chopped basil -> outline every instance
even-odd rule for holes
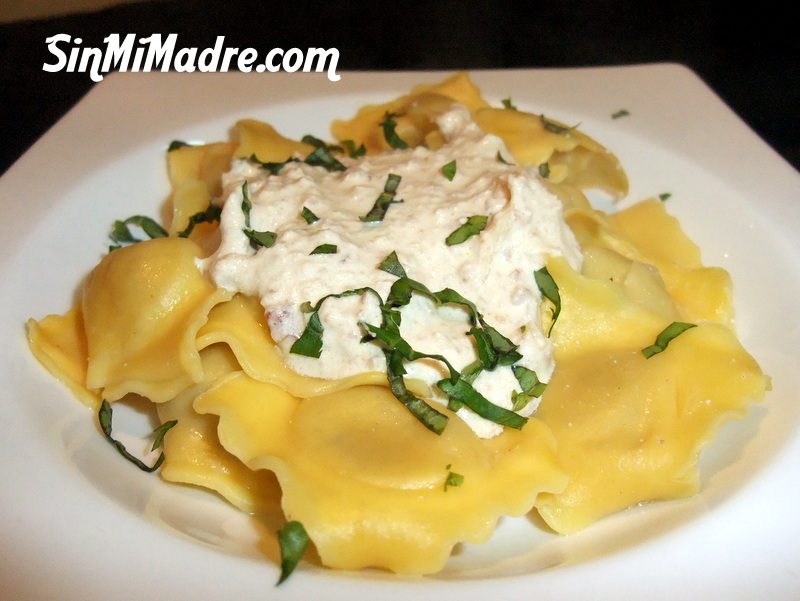
[[[293,162],[299,162],[299,159],[293,157],[281,162],[263,162],[258,159],[254,153],[248,159],[248,161],[257,165],[261,168],[267,171],[273,175],[278,175],[286,164]]]
[[[553,304],[552,315],[552,320],[547,333],[549,337],[560,313],[561,307],[561,301],[558,287],[551,275],[549,273],[546,267],[542,268],[534,272],[535,280],[539,289],[543,296]]]
[[[123,443],[113,438],[112,433],[112,411],[110,403],[104,399],[101,404],[98,414],[98,420],[102,431],[105,437],[118,451],[121,455],[145,472],[154,472],[161,466],[166,456],[161,452],[157,460],[153,466],[148,466],[127,451]],[[163,439],[167,431],[177,424],[177,420],[171,420],[163,424],[153,432],[156,436],[153,444],[151,450],[154,451],[163,444]]]
[[[444,485],[445,492],[450,486],[457,487],[462,485],[464,480],[464,475],[449,471],[451,466],[449,464],[446,468],[448,472]]]
[[[512,370],[522,389],[522,392],[512,391],[512,410],[518,411],[525,407],[533,398],[537,398],[541,396],[546,388],[546,384],[540,381],[535,371],[521,365],[513,365]]]
[[[647,359],[665,350],[671,341],[676,337],[687,330],[697,326],[696,324],[681,322],[673,322],[668,326],[657,336],[654,344],[643,349],[642,352]]]
[[[168,237],[168,232],[154,220],[146,216],[136,215],[123,220],[117,220],[113,223],[112,230],[109,237],[114,244],[108,250],[113,250],[127,244],[131,244],[140,242],[143,240],[134,236],[129,226],[135,226],[139,228],[151,239],[164,237]]]
[[[249,196],[248,182],[244,181],[241,188],[243,200],[242,199],[241,208],[245,218],[245,227],[242,231],[249,240],[252,247],[256,249],[260,247],[268,248],[272,246],[277,239],[277,234],[270,231],[259,231],[255,230],[250,227],[250,216],[252,208],[252,203]]]
[[[400,336],[398,325],[399,323],[399,315],[393,315],[394,321],[388,321],[384,328],[366,323],[361,324],[370,332],[371,336],[367,341],[374,340],[384,343],[389,350],[400,355],[404,360],[413,361],[420,359],[433,359],[438,360],[445,364],[448,368],[450,373],[450,380],[445,380],[456,382],[459,378],[459,373],[444,356],[437,354],[431,354],[419,352],[413,349],[409,343]]]
[[[393,118],[401,115],[399,114],[387,112],[386,111],[384,121],[379,124],[383,129],[384,137],[391,148],[396,149],[406,149],[410,146],[396,133],[397,122]]]
[[[322,347],[322,335],[324,330],[317,310],[313,310],[302,334],[292,345],[290,349],[291,353],[317,358],[320,358]]]
[[[658,195],[658,197],[661,201],[665,201],[669,199],[671,197],[671,193],[662,193]]]
[[[378,266],[379,269],[399,278],[406,277],[406,272],[399,260],[395,251],[392,251]]]
[[[252,203],[249,196],[249,192],[248,181],[243,181],[241,188],[242,198],[241,209],[245,219],[245,226],[249,228],[250,226],[250,216],[252,208]]]
[[[495,423],[516,429],[520,429],[526,424],[528,420],[514,412],[494,404],[489,401],[461,377],[454,383],[447,379],[439,381],[436,385],[450,397],[454,398],[457,402],[467,407],[480,416]]]
[[[310,253],[311,255],[320,254],[336,254],[338,251],[338,247],[334,244],[326,243],[318,246]]]
[[[177,420],[170,420],[163,423],[154,430],[153,433],[155,435],[153,444],[151,447],[151,451],[154,451],[158,448],[163,444],[163,440],[167,432],[171,429],[177,424]]]
[[[168,146],[167,152],[171,152],[190,145],[184,141],[178,140],[172,140]]]
[[[513,110],[517,110],[517,108],[513,103],[511,97],[500,100],[502,104],[505,109]]]
[[[540,115],[540,119],[544,129],[552,133],[563,135],[568,133],[575,128],[566,127],[545,118],[544,115]]]
[[[205,210],[194,214],[190,217],[186,228],[177,234],[180,237],[188,237],[191,233],[196,225],[200,223],[212,223],[220,220],[221,212],[221,207],[213,204],[213,201]]]
[[[331,154],[331,149],[335,149],[335,146],[329,146],[320,141],[320,145],[318,146],[302,161],[309,165],[324,168],[329,171],[342,171],[347,168]],[[268,172],[273,175],[278,175],[288,163],[297,162],[301,162],[298,158],[292,157],[282,162],[264,162],[259,160],[254,153],[248,159],[248,161],[257,165]]]
[[[309,224],[312,224],[319,220],[319,217],[312,212],[311,210],[304,206],[300,214],[303,219]]]
[[[404,357],[397,351],[385,350],[387,369],[387,376],[392,394],[428,429],[437,435],[442,433],[448,422],[448,417],[435,409],[407,389],[403,376],[405,372],[402,362]]]
[[[546,161],[545,163],[540,164],[538,168],[538,172],[539,176],[545,179],[549,178],[550,174],[550,170],[549,165]]]
[[[257,231],[249,228],[243,230],[244,233],[250,241],[252,247],[257,248],[261,247],[268,248],[274,245],[277,238],[277,234],[270,231]]]
[[[304,162],[309,165],[322,167],[329,171],[343,171],[347,168],[332,155],[328,147],[324,145],[317,147],[317,148],[305,158]]]
[[[456,174],[456,159],[448,163],[442,167],[442,173],[449,181],[453,180]]]
[[[449,246],[460,244],[484,230],[488,222],[488,216],[482,215],[475,215],[468,218],[466,222],[460,226],[445,238],[445,243]]]
[[[512,365],[523,357],[517,352],[517,346],[512,343],[509,339],[503,336],[492,327],[481,321],[481,327],[474,327],[470,329],[470,333],[476,341],[478,356],[484,369],[492,370],[499,366],[505,366]]]
[[[380,301],[380,296],[372,288],[360,288],[346,291],[342,293],[328,295],[319,300],[316,305],[312,306],[308,303],[304,304],[301,310],[311,314],[302,334],[293,344],[290,349],[290,353],[298,354],[315,358],[320,358],[323,343],[322,338],[324,330],[323,326],[319,317],[319,309],[324,301],[332,297],[337,298],[370,292],[376,295]]]
[[[309,543],[310,539],[305,529],[301,523],[297,521],[288,521],[278,532],[278,539],[281,557],[281,572],[280,577],[277,583],[278,585],[285,581],[292,573],[305,553]]]
[[[366,146],[362,143],[357,149],[353,140],[345,140],[341,143],[346,149],[348,153],[351,158],[357,158],[366,155]]]
[[[508,165],[512,165],[514,164],[510,162],[505,160],[502,156],[500,151],[498,151],[496,157],[497,161],[504,164]]]
[[[612,119],[615,119],[623,117],[631,115],[630,114],[630,112],[626,109],[620,109],[612,114]]]
[[[306,134],[301,138],[301,142],[315,147],[316,148],[325,147],[332,151],[337,151],[342,152],[342,147],[335,145],[330,145],[318,138],[310,134]]]
[[[383,220],[390,205],[394,203],[400,203],[404,201],[395,199],[396,192],[402,177],[396,174],[390,173],[387,178],[387,181],[384,187],[384,191],[379,195],[370,211],[365,215],[358,217],[362,222],[378,222]]]
[[[449,369],[450,377],[436,384],[449,398],[448,405],[453,411],[465,405],[480,416],[505,426],[521,428],[527,420],[513,412],[492,403],[473,388],[471,383],[483,369],[492,370],[499,366],[510,366],[522,358],[510,340],[486,323],[474,304],[452,289],[445,289],[432,293],[424,284],[408,278],[394,251],[378,267],[394,275],[401,274],[393,284],[385,302],[374,289],[366,287],[325,296],[314,305],[305,302],[303,310],[311,314],[302,334],[292,346],[289,352],[317,358],[321,355],[324,329],[319,316],[320,306],[329,298],[371,293],[376,296],[380,304],[381,324],[359,323],[368,332],[362,339],[363,343],[376,342],[382,344],[387,366],[387,376],[392,394],[427,428],[440,435],[447,422],[447,417],[434,409],[407,389],[404,379],[405,370],[403,362],[430,359],[442,362]],[[467,310],[472,327],[469,333],[475,338],[479,359],[459,373],[443,355],[418,352],[400,334],[401,313],[399,309],[409,303],[414,293],[424,294],[438,305],[450,303],[462,305]]]

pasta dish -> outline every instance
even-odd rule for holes
[[[137,215],[114,223],[111,248],[87,278],[71,311],[28,321],[28,340],[35,357],[97,415],[103,433],[129,460],[170,482],[210,489],[244,512],[259,514],[279,506],[287,521],[280,533],[283,580],[312,545],[323,565],[339,569],[379,568],[402,574],[432,574],[442,569],[456,544],[488,541],[501,518],[537,512],[552,531],[567,535],[636,504],[690,496],[699,490],[698,457],[724,422],[742,417],[769,389],[769,380],[738,340],[733,323],[731,278],[724,269],[702,265],[699,248],[685,234],[663,199],[649,198],[617,212],[600,212],[586,199],[589,189],[620,199],[628,193],[628,177],[614,154],[576,127],[516,108],[511,98],[491,105],[464,72],[433,85],[421,85],[391,102],[361,107],[352,118],[333,122],[331,143],[310,135],[294,141],[263,121],[237,121],[229,141],[200,144],[172,143],[166,155],[170,187],[167,224]],[[161,423],[152,447],[164,450],[153,466],[130,455],[113,433],[112,405],[136,397],[152,401]]]

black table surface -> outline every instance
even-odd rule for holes
[[[488,0],[472,2],[367,2],[335,3],[224,2],[220,0],[163,0],[118,6],[97,12],[0,25],[0,173],[4,172],[94,85],[87,73],[46,73],[41,66],[53,61],[44,39],[61,32],[84,39],[84,45],[101,47],[108,34],[178,33],[180,46],[213,47],[216,37],[224,34],[226,46],[255,48],[262,54],[273,48],[337,48],[340,53],[339,70],[399,70],[572,67],[669,62],[681,63],[696,71],[738,115],[794,167],[800,171],[800,41],[789,4],[780,10],[765,3],[739,10],[731,2],[703,1],[642,2],[638,0],[588,0],[505,4]]]

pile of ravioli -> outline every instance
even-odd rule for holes
[[[283,137],[271,125],[251,120],[237,122],[231,141],[172,149],[167,156],[171,186],[169,235],[110,251],[92,272],[70,312],[28,322],[29,347],[40,362],[92,409],[137,395],[151,400],[163,422],[178,421],[164,436],[165,460],[158,473],[167,481],[211,489],[242,511],[260,515],[280,508],[286,519],[301,522],[323,565],[341,569],[380,568],[403,574],[427,574],[441,570],[456,544],[486,542],[503,516],[521,516],[535,510],[556,533],[574,533],[603,517],[638,503],[684,497],[699,491],[698,457],[725,421],[745,416],[749,404],[763,398],[769,381],[738,340],[732,325],[731,281],[724,269],[702,266],[699,250],[656,198],[609,215],[591,207],[583,191],[598,188],[618,198],[627,194],[627,179],[615,156],[582,132],[508,106],[491,106],[466,74],[457,74],[435,85],[419,86],[388,104],[364,107],[350,120],[332,123],[335,141],[351,140],[373,154],[390,149],[380,123],[394,114],[397,134],[411,146],[442,144],[435,118],[455,102],[465,105],[481,128],[502,138],[516,163],[545,166],[546,184],[562,200],[566,220],[580,244],[585,259],[579,273],[556,257],[546,265],[561,294],[561,311],[551,331],[557,365],[536,413],[523,428],[483,440],[455,416],[440,436],[423,427],[390,392],[385,374],[370,373],[334,381],[301,376],[284,367],[258,300],[216,288],[198,271],[196,260],[214,252],[216,223],[197,223],[188,238],[177,235],[221,193],[221,178],[233,158],[257,157],[264,163],[309,155],[315,146]],[[675,320],[696,325],[671,341],[667,349],[648,359],[641,351]],[[464,476],[459,486],[448,485],[448,473]]]

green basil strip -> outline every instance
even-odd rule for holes
[[[457,168],[456,163],[456,159],[446,164],[442,167],[442,172],[445,177],[451,182],[455,177]]]
[[[319,315],[319,310],[323,302],[330,298],[340,298],[353,295],[360,295],[368,292],[374,294],[381,303],[382,301],[379,294],[372,288],[365,287],[346,291],[338,294],[330,294],[320,299],[315,306],[311,306],[310,303],[305,303],[301,310],[311,314],[302,334],[293,344],[289,352],[315,358],[320,358],[323,343],[322,338],[324,331]]]
[[[309,320],[300,337],[292,345],[290,349],[290,353],[298,354],[316,358],[320,358],[322,347],[322,337],[324,330],[317,309],[311,313]]]
[[[241,188],[243,200],[242,198],[241,208],[245,218],[245,227],[242,231],[249,240],[252,247],[256,249],[261,247],[268,248],[274,245],[277,239],[277,234],[270,231],[258,231],[250,228],[250,216],[252,209],[252,203],[249,196],[249,191],[248,182],[244,181]]]
[[[517,110],[517,107],[513,104],[512,100],[510,97],[503,99],[500,101],[505,109],[513,110]]]
[[[251,243],[254,248],[262,247],[267,248],[273,246],[277,239],[277,234],[270,231],[258,231],[248,228],[242,230]]]
[[[378,222],[383,220],[390,205],[394,203],[400,203],[404,201],[395,199],[395,194],[401,180],[401,176],[390,173],[387,177],[387,181],[384,187],[384,191],[379,195],[370,211],[365,215],[358,217],[362,222]]]
[[[545,118],[544,115],[540,115],[540,119],[544,129],[552,133],[563,135],[569,133],[572,128],[563,126],[556,123]]]
[[[300,214],[303,219],[309,224],[312,224],[319,220],[319,217],[306,207],[304,206]]]
[[[516,429],[520,429],[526,424],[528,420],[514,412],[491,403],[461,377],[455,383],[447,379],[439,381],[437,385],[443,392],[468,408],[481,417],[498,424]]]
[[[112,431],[112,409],[110,403],[104,399],[101,404],[98,414],[98,420],[102,431],[105,437],[118,451],[123,457],[134,464],[143,471],[151,473],[156,471],[161,465],[166,457],[162,452],[153,466],[149,466],[145,464],[139,459],[128,452],[123,443],[113,438]],[[157,449],[162,444],[165,433],[177,424],[177,420],[172,420],[163,424],[154,431],[156,437],[151,450]]]
[[[386,111],[384,121],[379,124],[383,129],[384,137],[391,148],[396,149],[406,149],[410,146],[396,133],[397,122],[393,118],[401,115],[387,112]]]
[[[500,151],[498,151],[496,155],[496,158],[497,162],[508,165],[512,165],[514,164],[510,162],[505,160],[502,156]]]
[[[299,159],[293,157],[281,162],[263,162],[258,159],[254,153],[247,160],[274,175],[278,175],[286,164],[293,162],[299,162]]]
[[[445,492],[450,487],[457,487],[462,485],[464,480],[464,475],[449,471],[445,480],[444,487]]]
[[[191,233],[196,225],[202,223],[208,223],[219,222],[221,215],[221,207],[210,203],[206,210],[193,214],[189,219],[186,229],[176,234],[180,237],[188,237]]]
[[[154,451],[162,445],[164,437],[168,431],[176,425],[177,425],[177,420],[170,420],[165,422],[153,431],[154,436],[155,435],[153,444],[150,451]]]
[[[540,381],[535,371],[521,365],[513,365],[512,370],[523,392],[512,391],[512,410],[518,411],[525,407],[534,398],[539,398],[545,391],[547,384]]]
[[[190,145],[190,144],[180,140],[172,140],[168,146],[167,152],[171,152]]]
[[[681,322],[673,322],[668,326],[657,336],[654,344],[643,349],[642,352],[647,359],[665,350],[671,341],[676,337],[687,330],[697,326],[696,324]]]
[[[477,351],[479,359],[484,368],[490,371],[494,370],[499,366],[505,366],[512,365],[521,359],[522,355],[516,351],[517,346],[512,343],[493,328],[482,322],[482,328],[474,327],[470,329],[470,333],[476,341]]]
[[[446,304],[446,303],[462,305],[466,307],[470,316],[470,323],[473,325],[478,325],[480,318],[480,314],[473,302],[468,300],[455,290],[448,288],[446,288],[432,294],[432,298],[437,302],[441,304]]]
[[[386,301],[388,307],[393,308],[408,305],[414,292],[423,294],[439,305],[450,303],[464,306],[467,310],[473,327],[470,331],[476,341],[479,357],[483,367],[492,370],[501,365],[511,365],[520,359],[521,355],[516,350],[517,346],[491,326],[485,322],[473,303],[454,290],[447,288],[437,292],[432,292],[425,286],[419,282],[406,277],[401,277],[392,286]]]
[[[620,109],[612,114],[612,119],[616,119],[630,115],[630,112],[626,109]]]
[[[561,301],[558,286],[550,274],[546,267],[542,268],[534,272],[535,280],[539,289],[543,296],[553,304],[552,319],[547,335],[549,337],[560,313],[561,307]]]
[[[342,146],[328,144],[324,141],[310,134],[306,134],[301,138],[301,142],[312,146],[316,148],[324,147],[331,151],[342,152],[343,150]]]
[[[353,140],[345,140],[341,143],[346,149],[348,153],[351,158],[358,158],[366,154],[366,146],[362,143],[357,149]]]
[[[136,215],[123,220],[117,220],[113,223],[111,232],[108,237],[116,244],[111,249],[120,247],[125,244],[131,244],[140,242],[143,240],[134,236],[129,226],[134,226],[140,228],[150,239],[167,237],[169,233],[153,219],[149,217],[140,215]]]
[[[538,173],[540,177],[544,179],[548,179],[550,175],[550,170],[549,165],[546,161],[538,166]]]
[[[245,220],[245,225],[248,229],[250,226],[250,216],[252,208],[252,203],[249,196],[249,190],[248,181],[243,181],[241,188],[242,198],[241,209],[243,213]]]
[[[387,364],[387,376],[392,394],[428,429],[438,435],[442,433],[448,423],[448,417],[435,409],[407,389],[403,377],[405,370],[402,363],[403,357],[397,350],[384,350]]]
[[[310,253],[311,255],[320,254],[335,254],[339,251],[337,245],[333,244],[325,243],[327,244],[322,244],[318,246]]]
[[[277,583],[278,585],[285,581],[292,573],[305,553],[309,543],[310,539],[305,529],[301,523],[297,521],[289,521],[278,531],[278,540],[281,557],[281,572],[280,577]]]
[[[454,383],[460,378],[460,374],[443,355],[425,353],[414,350],[411,346],[400,334],[395,327],[380,327],[365,323],[361,324],[370,332],[374,339],[384,343],[389,350],[397,352],[405,359],[409,361],[414,361],[420,359],[433,359],[444,363],[450,373],[450,381]]]
[[[405,270],[399,260],[395,251],[392,251],[378,266],[379,269],[399,278],[407,277]]]
[[[475,215],[468,218],[466,222],[460,226],[445,238],[445,243],[449,246],[460,244],[484,230],[488,222],[488,217],[483,215]]]
[[[318,147],[305,158],[304,162],[309,165],[313,166],[322,167],[329,171],[343,171],[347,168],[332,155],[327,146],[323,145]]]

